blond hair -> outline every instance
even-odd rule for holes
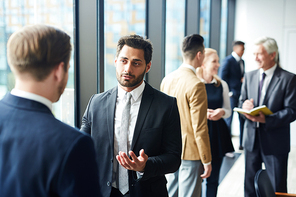
[[[208,60],[209,56],[213,54],[217,54],[217,51],[215,49],[209,48],[205,48],[205,56],[203,62],[203,64]],[[202,77],[203,75],[203,68],[199,67],[196,72],[197,77],[201,79],[204,77]],[[217,87],[219,87],[221,83],[221,79],[216,75],[213,75],[213,79],[214,77],[217,81],[217,84],[214,85]]]
[[[44,25],[33,25],[31,26],[26,26],[22,28],[18,31],[12,34],[9,39],[7,45],[7,55],[8,63],[12,69],[14,71],[18,74],[28,73],[37,81],[43,81],[58,64],[64,61],[64,68],[67,73],[67,71],[72,49],[70,41],[70,36],[64,32],[56,28],[50,26]]]

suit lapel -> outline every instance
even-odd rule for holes
[[[265,104],[265,102],[266,104],[271,94],[280,80],[280,69],[278,66],[274,72],[273,76],[267,88],[263,103]]]
[[[232,69],[235,71],[233,72],[238,74],[239,72],[240,76],[242,72],[241,69],[240,62],[236,62],[238,61],[232,56],[231,55],[232,59],[233,63],[231,63],[235,66],[232,66]]]
[[[153,89],[149,84],[145,82],[145,88],[143,92],[141,103],[138,114],[137,121],[135,127],[133,138],[131,146],[131,149],[132,151],[140,134],[141,133],[144,122],[147,116],[151,105],[154,97],[153,94]]]
[[[114,124],[115,110],[117,95],[118,91],[118,87],[114,87],[110,92],[106,100],[106,106],[110,106],[106,111],[107,120],[107,124],[109,136],[110,144],[112,144],[112,149],[114,146]]]

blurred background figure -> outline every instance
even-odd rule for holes
[[[205,83],[207,95],[208,105],[207,114],[209,135],[210,139],[212,159],[212,171],[211,176],[206,179],[206,197],[215,197],[217,194],[217,192],[220,170],[225,153],[232,152],[234,151],[233,145],[232,145],[230,133],[224,119],[230,116],[232,111],[230,107],[229,91],[227,83],[219,78],[217,75],[219,66],[219,58],[215,49],[207,48],[205,50],[205,57],[201,67],[197,69],[197,75],[203,83]]]
[[[233,108],[238,106],[239,97],[241,92],[241,85],[242,85],[245,67],[244,61],[242,58],[245,49],[244,47],[245,43],[241,41],[234,41],[233,44],[233,52],[222,61],[222,64],[219,73],[220,78],[226,82],[228,84],[229,88],[229,94],[231,106],[231,115],[226,119],[226,123],[229,129],[231,135],[232,134],[233,134],[231,129],[233,116]],[[240,135],[239,150],[243,150],[242,142],[243,132],[242,134],[243,130],[244,119],[239,114],[240,128]],[[235,155],[231,154],[227,154],[226,156],[234,157],[233,156]]]

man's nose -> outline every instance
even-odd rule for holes
[[[131,62],[129,62],[125,64],[124,71],[125,72],[129,73],[131,70]]]

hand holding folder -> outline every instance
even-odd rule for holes
[[[265,115],[270,115],[274,113],[268,108],[264,105],[263,105],[252,109],[253,110],[245,110],[240,108],[236,108],[236,107],[232,110],[235,111],[239,113],[243,114],[245,113],[250,115],[255,116],[259,115],[259,111],[260,111]]]

